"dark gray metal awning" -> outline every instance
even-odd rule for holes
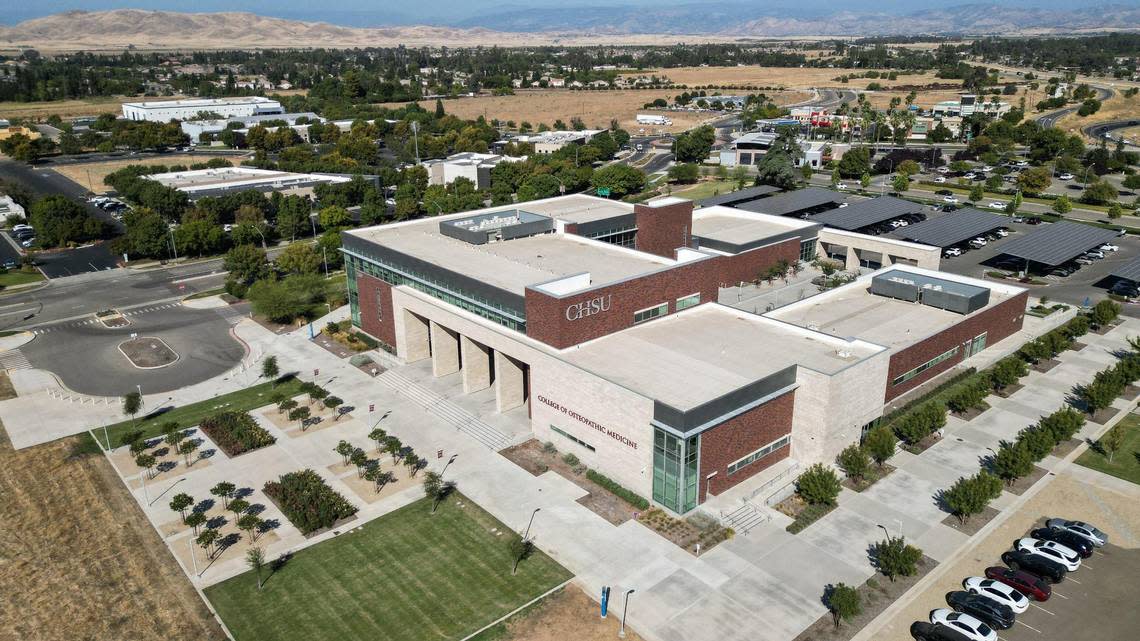
[[[846,207],[834,209],[810,216],[810,221],[821,223],[829,227],[851,231],[910,215],[923,214],[923,205],[890,196],[879,197],[855,202]]]
[[[834,207],[846,200],[840,193],[825,189],[813,187],[802,189],[784,193],[737,205],[738,209],[760,213],[775,215],[793,215],[809,210],[829,205]]]
[[[1140,257],[1137,257],[1113,270],[1110,275],[1138,283],[1140,283]]]
[[[1010,217],[995,214],[971,208],[967,208],[896,230],[894,235],[906,240],[943,248],[949,247],[1005,226],[1010,222]]]
[[[781,191],[779,188],[769,185],[759,185],[735,191],[711,196],[700,200],[698,204],[702,207],[707,207],[719,205],[731,206],[759,199]]]
[[[1070,222],[1063,221],[1047,225],[1001,247],[1002,253],[1050,266],[1060,265],[1099,245],[1109,242],[1118,236],[1114,230]]]

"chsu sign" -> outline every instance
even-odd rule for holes
[[[612,308],[612,294],[597,297],[569,305],[565,311],[565,318],[570,321],[575,321],[585,317],[608,311]]]

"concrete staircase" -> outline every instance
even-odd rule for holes
[[[389,370],[376,377],[376,379],[455,427],[493,451],[497,451],[511,445],[511,438],[445,398],[405,377]]]
[[[755,527],[771,520],[771,515],[765,510],[763,510],[750,503],[746,502],[735,510],[727,514],[722,515],[720,520],[725,527],[733,529],[736,534],[748,535],[749,530]]]

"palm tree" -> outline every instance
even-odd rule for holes
[[[194,504],[194,500],[190,495],[183,493],[179,493],[174,496],[168,505],[172,510],[180,513],[183,523],[186,523],[186,509],[187,509]]]
[[[192,527],[194,536],[198,536],[200,526],[207,522],[207,518],[205,514],[199,511],[193,511],[186,517],[185,522],[188,525]]]
[[[237,519],[237,527],[245,532],[249,535],[251,544],[255,539],[255,532],[261,525],[262,521],[258,516],[251,514],[246,514]]]
[[[247,550],[246,557],[247,562],[256,574],[258,586],[258,590],[262,590],[262,580],[261,571],[264,564],[264,554],[260,548],[254,547]]]
[[[223,481],[215,485],[210,491],[211,494],[222,499],[224,509],[228,509],[228,500],[233,495],[236,490],[236,486],[232,483]]]
[[[199,534],[195,540],[207,553],[207,558],[212,559],[214,555],[213,547],[219,536],[218,530],[213,529],[206,529]]]

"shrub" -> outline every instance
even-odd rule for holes
[[[1093,414],[1099,410],[1107,408],[1116,397],[1123,386],[1117,388],[1110,380],[1096,380],[1079,388],[1078,397],[1084,402],[1090,414]]]
[[[786,527],[786,531],[790,533],[795,534],[801,531],[834,509],[834,505],[816,504],[809,504],[797,514],[793,522]]]
[[[1064,330],[1070,338],[1074,339],[1084,335],[1088,332],[1090,323],[1088,318],[1083,315],[1078,315],[1072,319],[1064,326]]]
[[[309,534],[318,530],[330,527],[340,520],[354,515],[359,509],[326,484],[316,472],[307,470],[285,474],[276,481],[267,482],[263,487],[264,493],[272,499],[290,521],[304,534]]]
[[[1051,358],[1068,349],[1072,344],[1071,339],[1061,330],[1054,330],[1045,334],[1039,339],[1048,355]]]
[[[1012,443],[1007,441],[1002,441],[991,462],[992,472],[1011,485],[1018,479],[1028,474],[1033,470],[1034,462],[1023,441],[1016,441]]]
[[[843,450],[837,457],[837,464],[847,477],[854,481],[858,481],[864,478],[869,470],[871,463],[871,458],[865,450],[860,446],[856,444],[852,444]]]
[[[1052,357],[1049,349],[1040,338],[1026,343],[1019,349],[1018,354],[1029,363],[1034,364]]]
[[[895,432],[899,439],[910,445],[916,444],[945,425],[946,419],[945,406],[933,400],[921,406],[901,420],[895,428]]]
[[[1024,444],[1031,458],[1036,462],[1041,461],[1044,457],[1050,453],[1056,444],[1050,432],[1037,426],[1032,426],[1025,429],[1018,433],[1018,442]]]
[[[942,492],[941,498],[947,509],[963,523],[971,516],[982,512],[988,505],[990,501],[1000,495],[1002,487],[1001,480],[996,476],[984,470],[971,477],[960,477],[951,488]]]
[[[898,440],[892,431],[885,426],[881,426],[870,431],[864,440],[863,446],[869,455],[880,468],[895,452]]]
[[[555,454],[557,451],[556,446],[552,442],[548,441],[543,444],[542,449],[544,453],[551,454]]]
[[[1117,303],[1109,299],[1103,299],[1095,305],[1089,314],[1089,319],[1093,325],[1099,328],[1109,324],[1119,316],[1122,307]]]
[[[808,504],[827,505],[832,506],[836,504],[836,500],[841,489],[840,481],[834,471],[820,463],[816,463],[810,467],[797,478],[795,482],[796,491]]]
[[[233,457],[252,450],[272,445],[276,439],[263,428],[246,412],[228,411],[223,411],[202,421],[199,427],[228,456]]]
[[[922,556],[922,550],[906,543],[905,538],[901,537],[889,537],[885,540],[875,543],[872,549],[872,554],[876,568],[893,582],[896,576],[912,576],[917,573],[917,565]]]
[[[611,479],[591,469],[586,471],[586,475],[588,479],[599,485],[640,510],[647,510],[650,506],[649,501],[632,491],[622,486]]]
[[[1085,418],[1081,413],[1071,407],[1066,407],[1055,412],[1039,421],[1037,428],[1047,433],[1055,444],[1065,442],[1073,438],[1085,424]]]
[[[839,583],[829,590],[825,596],[826,606],[832,615],[835,628],[840,626],[841,621],[849,620],[862,612],[861,602],[859,592],[854,588],[843,583]]]
[[[581,463],[577,456],[572,453],[567,453],[561,458],[568,466],[572,468],[576,467]]]
[[[990,383],[986,377],[979,377],[959,387],[947,400],[947,406],[956,413],[965,412],[982,404],[989,391]]]
[[[995,390],[1000,390],[1010,385],[1014,384],[1029,372],[1025,361],[1017,357],[1007,357],[997,362],[991,370],[989,374],[989,380]]]

